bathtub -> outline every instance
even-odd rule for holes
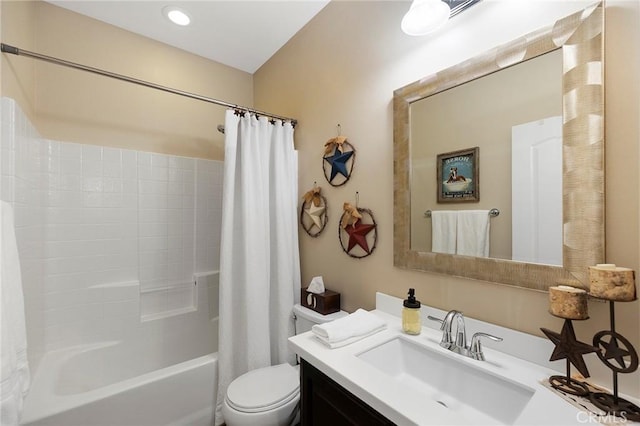
[[[126,378],[126,371],[119,375],[108,369],[114,355],[122,353],[120,342],[102,342],[47,353],[43,358],[32,380],[30,392],[26,398],[21,425],[78,426],[212,426],[217,386],[217,352],[166,367],[144,372],[134,377]],[[150,370],[156,366],[138,362],[143,369]]]

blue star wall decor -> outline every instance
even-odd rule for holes
[[[344,185],[349,179],[353,170],[355,159],[355,148],[348,142],[346,137],[342,136],[338,136],[325,143],[325,149],[323,159],[323,169],[325,177],[330,184],[335,187]]]

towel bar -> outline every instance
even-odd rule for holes
[[[499,209],[495,208],[490,209],[488,215],[493,218],[499,216],[500,212]],[[425,210],[424,217],[427,218],[431,218],[432,212],[431,210],[427,210],[426,212]]]

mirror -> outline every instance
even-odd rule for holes
[[[420,251],[437,251],[432,245],[432,227],[438,224],[427,215],[432,210],[498,209],[499,213],[490,223],[488,257],[558,265],[562,265],[562,137],[562,51],[558,49],[500,71],[413,102],[410,106],[410,181],[411,195],[410,249]],[[477,170],[471,171],[465,161],[450,160],[444,169],[437,155],[450,152],[464,152],[470,145],[479,147]],[[463,189],[473,184],[473,175],[477,173],[482,191],[470,202],[465,202]],[[444,191],[457,188],[463,197],[454,197],[455,192],[446,192],[450,198],[443,198]],[[433,186],[434,179],[444,171],[445,175]],[[528,235],[531,229],[539,230],[535,235]],[[450,174],[455,170],[457,181]],[[518,226],[526,221],[529,226]]]
[[[562,19],[547,27],[498,47],[477,57],[396,90],[394,98],[394,266],[484,280],[541,290],[562,281],[588,289],[588,267],[604,261],[604,157],[603,36],[604,7],[601,3]],[[532,120],[560,115],[562,164],[561,179],[562,218],[558,225],[562,233],[561,261],[537,261],[533,263],[511,260],[511,221],[518,228],[527,228],[518,224],[519,217],[512,216],[511,193],[511,176],[503,187],[509,192],[508,197],[494,193],[493,175],[482,172],[485,160],[489,169],[497,168],[491,162],[503,146],[511,146],[511,128],[528,120],[526,115],[504,125],[503,134],[495,136],[481,133],[482,125],[473,130],[474,140],[458,135],[460,127],[468,127],[463,113],[457,125],[438,130],[428,126],[436,120],[425,120],[418,110],[434,110],[457,97],[456,92],[491,81],[493,99],[502,97],[495,84],[508,88],[511,75],[519,75],[518,79],[532,80],[527,67],[538,62],[553,62],[553,57],[559,58],[559,65],[549,65],[559,73],[556,84],[562,91],[556,95],[562,110],[539,113]],[[430,219],[423,217],[426,210],[490,209],[495,207],[500,210],[500,217],[491,220],[491,238],[496,247],[489,257],[475,257],[431,252],[429,236]],[[478,202],[438,203],[435,167],[438,155],[445,151],[454,152],[479,146],[479,167],[478,192],[483,195]],[[446,148],[432,140],[437,131],[449,132]],[[526,99],[514,101],[531,105],[533,100]],[[494,112],[494,117],[502,118],[503,113]],[[495,145],[498,139],[505,145]],[[555,266],[543,263],[562,263]]]

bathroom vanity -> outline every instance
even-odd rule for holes
[[[558,425],[581,424],[590,417],[541,383],[564,368],[564,362],[547,362],[554,346],[549,340],[467,318],[466,322],[467,336],[477,332],[486,332],[503,338],[503,342],[486,342],[484,349],[485,362],[454,353],[439,345],[442,335],[437,322],[426,321],[427,315],[444,318],[444,312],[423,305],[422,316],[425,320],[421,335],[413,336],[402,333],[400,313],[402,305],[401,299],[377,293],[374,314],[388,323],[386,330],[341,348],[331,349],[325,346],[310,332],[289,338],[291,348],[301,357],[301,424],[432,425],[455,424],[459,425],[498,424],[518,425],[533,424]]]
[[[309,363],[303,359],[301,363],[301,424],[313,426],[344,424],[358,424],[374,426],[395,425],[392,422]]]

